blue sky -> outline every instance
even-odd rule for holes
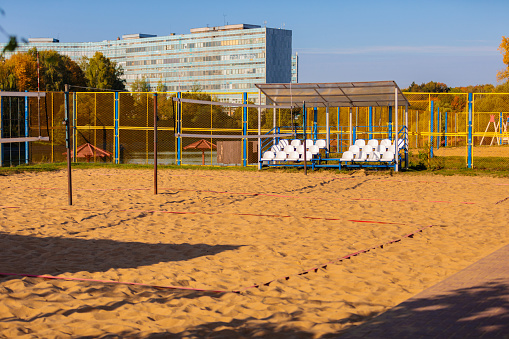
[[[191,28],[229,24],[246,23],[293,30],[293,50],[299,53],[299,82],[325,82],[395,80],[403,89],[413,81],[419,84],[431,81],[443,82],[452,87],[491,83],[497,85],[496,72],[504,68],[498,47],[503,36],[509,36],[509,0],[480,0],[375,1],[369,0],[303,1],[299,0],[287,1],[266,0],[246,1],[135,1],[131,0],[117,1],[58,1],[54,0],[36,1],[10,0],[0,2],[5,14],[0,17],[0,24],[6,32],[23,38],[40,37],[53,37],[65,42],[113,40],[122,35],[133,33],[148,33],[162,36],[170,33],[187,34]],[[0,42],[6,42],[7,38],[1,33]]]

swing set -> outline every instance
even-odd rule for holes
[[[495,140],[498,145],[509,144],[509,136],[508,132],[509,122],[509,115],[507,115],[505,122],[501,111],[497,122],[496,120],[496,116],[492,114],[484,132],[479,145],[482,146],[485,138],[489,133],[488,137],[492,136],[491,137],[491,141],[489,146],[492,146]],[[488,132],[492,124],[494,132]]]

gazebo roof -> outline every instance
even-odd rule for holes
[[[351,82],[329,83],[276,83],[256,84],[263,94],[274,103],[279,106],[284,106],[289,105],[301,107],[305,101],[306,107],[361,107],[384,106],[395,106],[396,97],[398,106],[409,105],[408,101],[394,81],[374,81],[372,82]]]

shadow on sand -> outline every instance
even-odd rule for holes
[[[224,251],[234,250],[240,247],[236,245],[219,245],[197,244],[150,244],[139,242],[124,242],[102,239],[89,239],[50,237],[37,237],[24,235],[0,234],[0,273],[45,274],[50,274],[54,275],[66,272],[72,273],[81,271],[94,272],[103,272],[113,268],[133,268],[165,262],[183,261],[204,256],[214,255]]]
[[[342,338],[478,338],[509,338],[509,282],[501,280],[495,280],[482,285],[459,289],[446,294],[431,298],[412,298],[405,302],[359,326],[337,335]]]

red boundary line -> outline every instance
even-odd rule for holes
[[[392,199],[368,198],[339,198],[331,197],[327,198],[302,196],[289,195],[266,193],[237,192],[191,189],[183,189],[161,188],[159,190],[186,191],[204,193],[226,194],[237,195],[260,196],[276,197],[281,198],[303,199],[326,200],[338,200],[342,201],[346,200],[359,201],[371,201],[394,202],[404,202],[427,203],[468,204],[472,205],[478,203],[472,202],[455,202],[451,201],[429,200]],[[117,191],[138,191],[151,190],[148,188],[111,188],[83,189],[77,188],[76,191],[110,191],[108,190]],[[33,188],[19,187],[5,187],[8,188],[33,189],[34,190],[64,190],[64,188],[51,188],[37,187]]]
[[[85,282],[93,282],[109,284],[130,285],[154,288],[159,289],[180,290],[213,293],[240,293],[249,289],[258,288],[262,285],[257,284],[236,290],[203,289],[177,286],[155,285],[140,283],[93,279],[68,277],[62,277],[47,275],[22,274],[20,273],[0,273],[0,276],[14,276],[46,279]],[[281,277],[262,284],[264,286],[268,286],[273,282],[280,280],[288,280],[293,276],[298,276],[307,274],[311,272],[318,272],[319,268],[326,269],[328,265],[334,264],[361,254],[377,248],[383,249],[384,246],[398,242],[399,242],[406,238],[410,238],[428,228],[435,226],[436,225],[430,225],[391,241],[346,255],[337,259],[310,269],[306,270],[294,275]]]
[[[156,210],[142,210],[132,209],[110,210],[103,210],[105,211],[98,210],[79,208],[57,208],[50,207],[46,208],[41,208],[37,210],[45,209],[46,210],[61,210],[84,211],[101,213],[102,212],[123,212],[146,213],[180,214],[207,215],[225,215],[248,216],[262,217],[285,218],[298,218],[314,220],[339,221],[346,221],[358,223],[370,223],[394,225],[405,225],[405,223],[389,222],[385,221],[365,220],[320,217],[304,216],[281,215],[271,214],[240,213],[205,212],[195,211],[178,211]],[[0,209],[21,209],[21,206],[0,206]]]

